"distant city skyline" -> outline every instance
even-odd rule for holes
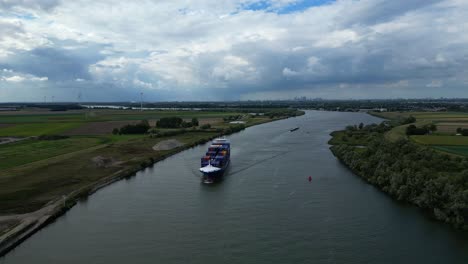
[[[142,93],[145,101],[197,101],[294,99],[298,97],[332,99],[459,98],[468,97],[468,16],[468,1],[456,0],[359,0],[229,0],[143,1],[81,0],[71,1],[49,0],[0,0],[0,102],[26,102],[131,101],[140,102]]]

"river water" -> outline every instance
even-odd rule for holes
[[[304,116],[256,126],[229,137],[232,143],[231,166],[223,182],[212,186],[201,185],[198,172],[199,160],[207,148],[206,144],[173,156],[139,173],[134,177],[108,186],[77,205],[56,221],[37,233],[2,259],[0,263],[199,263],[396,263],[468,263],[468,235],[427,218],[419,209],[396,202],[346,169],[330,152],[327,143],[331,131],[342,128],[347,124],[379,122],[377,118],[359,113],[317,112],[309,111]],[[289,128],[300,126],[297,132],[288,132]]]

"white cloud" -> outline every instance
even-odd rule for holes
[[[42,81],[40,82],[44,81],[48,81],[48,77],[32,77],[28,80],[35,81]]]
[[[438,88],[443,86],[443,82],[440,80],[432,80],[431,82],[426,85],[426,87],[434,88]]]
[[[24,79],[26,78],[16,75],[9,77],[3,77],[2,80],[9,82],[15,82],[13,83],[20,82],[21,82],[27,79]]]
[[[132,81],[134,82],[133,83],[137,86],[149,89],[152,89],[153,87],[154,86],[150,83],[144,82],[140,80],[136,79]]]
[[[347,30],[339,30],[331,32],[332,33],[325,34],[316,42],[314,46],[316,47],[323,48],[336,48],[341,47],[346,44],[349,43],[357,42],[360,38],[357,33],[351,30],[345,29]]]
[[[263,1],[268,10],[244,10],[242,8],[260,2],[256,0],[230,0],[144,1],[84,0],[68,1],[42,0],[0,1],[0,8],[7,16],[0,18],[0,67],[11,67],[15,72],[2,72],[4,81],[14,75],[29,81],[42,81],[44,85],[60,87],[55,80],[59,79],[63,84],[68,80],[73,86],[92,87],[96,86],[117,87],[130,93],[140,89],[162,89],[184,96],[188,89],[203,98],[206,90],[224,87],[228,97],[240,98],[239,94],[256,90],[260,93],[289,94],[293,89],[331,90],[345,83],[350,90],[371,84],[377,96],[383,91],[405,87],[404,93],[412,89],[411,84],[419,84],[429,90],[444,84],[447,89],[459,90],[468,67],[468,35],[463,33],[468,26],[468,2],[459,0],[419,0],[409,1],[360,0],[341,0],[325,5],[313,7],[287,14],[275,12],[300,1],[294,0],[275,0]],[[64,67],[39,62],[34,65],[28,62],[38,58],[50,58],[49,62],[63,63]],[[85,69],[78,74],[68,73],[64,75],[58,71],[73,71],[76,67],[66,67],[75,63]],[[33,14],[30,18],[21,18],[21,14]],[[55,75],[66,76],[66,81]]]
[[[0,80],[3,81],[13,83],[19,83],[27,81],[38,82],[43,82],[48,81],[48,77],[38,77],[30,74],[18,73],[11,70],[5,69],[3,69],[4,76],[0,76]]]
[[[282,72],[283,76],[288,77],[293,77],[299,75],[299,72],[292,70],[291,69],[286,67],[287,68],[284,68]]]

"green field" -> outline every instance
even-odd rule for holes
[[[458,127],[464,128],[468,126],[468,113],[440,112],[388,112],[384,113],[372,113],[375,115],[392,120],[400,120],[413,115],[416,119],[416,123],[413,124],[419,127],[430,124],[434,124],[437,126],[438,130],[431,135],[415,136],[410,137],[411,140],[416,143],[429,146],[437,150],[459,155],[468,156],[468,151],[466,151],[466,146],[468,146],[468,137],[456,136],[455,134]],[[406,125],[398,126],[389,131],[385,134],[385,138],[391,141],[409,138],[406,134],[406,129],[409,124]]]
[[[460,120],[467,119],[468,121],[468,113],[446,112],[372,112],[372,114],[380,117],[393,120],[394,119],[402,118],[406,118],[410,116],[414,116],[418,121],[421,120],[433,120],[462,119]]]
[[[98,138],[67,138],[69,139],[53,140],[39,140],[31,139],[9,144],[0,145],[0,169],[6,169],[26,164],[32,162],[49,158],[67,153],[85,149],[102,143],[106,140]]]
[[[23,114],[19,113],[15,115],[9,114],[0,114],[0,123],[10,124],[27,123],[61,122],[85,122],[108,121],[137,120],[141,120],[145,119],[149,120],[175,116],[183,118],[191,118],[196,117],[200,119],[203,118],[217,118],[232,115],[238,115],[243,113],[233,112],[225,111],[227,112],[213,111],[157,111],[153,110],[149,111],[121,110],[104,110],[81,110],[75,113],[58,113],[52,114],[48,113],[44,114]]]
[[[423,135],[419,136],[412,136],[410,137],[414,142],[425,145],[434,145],[453,146],[468,146],[468,137],[458,136],[450,136],[430,135]]]
[[[68,138],[52,140],[26,139],[22,141],[0,145],[0,215],[27,213],[38,209],[50,202],[59,199],[64,195],[70,196],[81,193],[102,181],[128,175],[166,156],[179,151],[185,147],[155,152],[152,147],[162,140],[176,139],[189,146],[205,141],[230,129],[230,123],[223,121],[223,117],[243,115],[242,120],[249,126],[267,122],[287,117],[290,113],[272,119],[267,116],[249,117],[236,111],[149,111],[83,110],[70,113],[34,112],[34,109],[15,113],[0,113],[0,124],[8,124],[0,128],[0,136],[26,137],[31,136],[70,134]],[[97,131],[98,125],[109,127],[108,121],[128,121],[137,122],[145,119],[154,121],[162,117],[176,116],[188,120],[196,116],[200,122],[211,123],[212,129],[191,128],[186,130],[178,135],[162,137],[151,137],[147,134],[133,135],[114,135]],[[77,129],[83,134],[79,136],[73,135]],[[118,126],[127,124],[127,122],[120,122]],[[100,160],[105,160],[105,165],[100,164]],[[158,129],[158,131],[169,131],[169,129]]]
[[[389,131],[385,134],[385,138],[393,142],[394,142],[400,139],[405,139],[407,138],[406,133],[406,129],[408,125],[404,125],[402,126],[396,127]]]
[[[0,172],[0,207],[2,214],[13,213],[24,213],[38,209],[48,202],[91,185],[102,179],[109,177],[116,173],[140,167],[142,163],[149,164],[149,158],[156,159],[179,150],[154,151],[152,147],[157,143],[168,138],[151,138],[144,136],[127,138],[123,140],[115,140],[111,143],[96,145],[101,143],[100,139],[80,138],[74,138],[43,143],[39,143],[48,149],[43,151],[38,149],[35,142],[25,142],[14,147],[10,147],[0,150],[8,155],[8,162],[1,164],[9,168]],[[192,144],[206,138],[213,137],[216,133],[200,132],[196,133],[187,133],[171,137],[187,144]],[[104,157],[113,161],[109,166],[100,167],[92,160],[97,157]],[[31,155],[17,155],[24,151],[30,151]],[[25,164],[21,166],[13,166],[16,164]],[[47,158],[55,154],[55,157]]]
[[[66,131],[80,126],[83,123],[55,123],[50,122],[46,123],[38,123],[22,124],[18,124],[4,128],[0,128],[0,136],[6,136],[21,137],[32,136],[47,135],[60,134]]]
[[[468,156],[468,146],[432,146],[434,149],[445,152],[458,155],[467,156]]]

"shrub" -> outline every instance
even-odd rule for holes
[[[162,118],[156,122],[156,127],[161,128],[180,128],[183,122],[182,118],[176,117],[164,117],[166,118]]]
[[[193,125],[191,126],[199,126],[199,122],[197,118],[192,118],[191,124]]]
[[[41,135],[37,138],[40,140],[57,140],[69,138],[69,136],[57,135]]]
[[[419,128],[414,125],[409,125],[406,130],[406,134],[409,135],[425,135],[429,133],[429,131],[427,127],[425,127]]]
[[[463,137],[464,136],[468,136],[468,129],[462,129],[461,133]]]
[[[205,124],[200,127],[202,129],[210,129],[211,127],[211,125],[209,124]]]
[[[181,124],[181,127],[186,128],[192,127],[192,123],[191,122],[187,122],[183,121]]]
[[[144,120],[139,123],[134,125],[126,125],[121,128],[120,127],[119,133],[122,134],[143,134],[147,132],[150,127],[148,121],[146,120]]]

